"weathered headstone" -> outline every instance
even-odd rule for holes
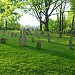
[[[48,33],[48,41],[50,44],[50,33]]]
[[[6,43],[6,38],[1,38],[0,41],[0,43]]]
[[[32,35],[31,41],[34,42],[34,37]]]
[[[20,34],[22,34],[22,30],[20,30]]]
[[[62,31],[59,31],[59,38],[62,38]]]
[[[11,37],[15,36],[14,35],[13,31],[12,33],[11,31]]]
[[[72,47],[72,34],[70,34],[69,45],[70,50]]]
[[[40,34],[44,34],[44,31],[40,31]]]
[[[41,41],[38,41],[37,44],[37,49],[41,49]]]
[[[21,34],[19,38],[19,45],[22,46],[26,46],[26,36],[22,34]]]

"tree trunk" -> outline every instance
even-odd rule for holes
[[[7,27],[8,29],[7,24],[7,19],[5,24],[6,26],[6,30],[7,32]]]
[[[72,47],[72,35],[73,29],[74,21],[74,17],[73,15],[72,24],[70,35],[69,46],[70,50]]]
[[[42,31],[42,26],[41,17],[40,20],[40,31]]]
[[[46,31],[49,31],[48,22],[49,20],[47,15],[46,17],[45,28]]]
[[[40,16],[39,19],[40,17],[40,31],[42,31],[42,22],[41,11],[39,12]]]
[[[63,12],[61,13],[62,15],[62,33],[63,31]]]
[[[48,23],[49,19],[48,10],[49,10],[47,0],[45,0],[45,5],[46,9],[45,16],[45,31],[49,31]]]

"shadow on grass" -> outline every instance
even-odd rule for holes
[[[51,55],[61,57],[65,59],[69,59],[75,62],[75,54],[71,54],[75,52],[75,51],[73,52],[74,49],[68,49],[69,51],[66,50],[66,51],[55,50],[55,48],[48,49],[49,47],[46,49],[45,48],[37,49],[37,48],[32,46],[28,46],[28,45],[24,47],[20,47],[19,45],[15,45],[7,43],[6,45],[14,48],[20,50],[25,50],[29,51],[27,50],[31,51],[32,50],[38,53],[50,54]],[[54,44],[56,44],[55,42]],[[61,43],[60,45],[62,45]]]

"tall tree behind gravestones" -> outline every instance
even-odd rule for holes
[[[31,7],[31,10],[33,10],[33,12],[35,15],[34,16],[41,22],[43,22],[39,24],[41,25],[42,24],[46,25],[45,26],[45,31],[49,31],[48,22],[49,22],[49,18],[52,14],[55,9],[61,5],[61,3],[65,2],[63,1],[57,5],[57,4],[59,0],[40,0],[42,1],[38,0],[31,0],[31,5],[30,3]],[[45,17],[43,21],[42,18],[43,16]],[[40,18],[40,14],[41,15],[44,15],[42,16],[41,16],[41,20]],[[51,8],[51,4],[53,7],[54,8]],[[50,12],[50,10],[51,10],[51,11]],[[41,27],[42,26],[40,26],[40,27]],[[41,28],[40,29],[41,31]]]
[[[24,2],[20,0],[0,0],[0,16],[2,16],[2,19],[4,21],[4,24],[3,25],[5,25],[6,31],[9,26],[9,23],[11,23],[10,25],[12,25],[12,23],[16,23],[20,17],[20,15],[18,15],[20,13],[14,14],[14,10],[16,10],[18,8],[18,9],[22,9],[27,4]],[[15,19],[14,22],[12,22],[12,23],[11,22],[9,22],[10,21],[10,18],[12,14],[14,14],[15,15],[14,18]],[[15,24],[13,24],[14,26]],[[4,27],[4,26],[3,27]]]
[[[72,47],[72,37],[73,31],[74,27],[73,29],[74,25],[75,15],[75,0],[72,0],[71,3],[71,11],[69,12],[72,12],[72,23],[70,33],[70,37],[69,44],[70,50]]]
[[[65,24],[63,24],[64,22],[65,17],[64,19],[65,16],[64,11],[65,13],[67,2],[67,0],[64,0],[63,4],[62,2],[63,0],[58,1],[61,3],[60,7],[56,9],[56,12],[60,14],[58,15],[57,13],[57,19],[59,27],[59,32],[58,30],[59,36],[59,38],[62,38],[62,35],[64,27],[63,25]]]

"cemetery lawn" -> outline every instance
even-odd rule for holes
[[[38,39],[36,35],[33,37],[35,37],[34,42],[31,42],[31,35],[27,35],[26,38],[27,36],[27,46],[25,47],[20,47],[19,44],[19,32],[14,32],[18,34],[17,36],[11,37],[8,33],[8,31],[4,37],[8,38],[7,39],[7,43],[5,44],[1,44],[0,42],[0,75],[75,75],[75,37],[73,37],[73,48],[71,49],[70,50],[68,45],[69,37],[70,36],[64,35],[63,34],[63,38],[58,38],[58,34],[51,33],[51,41],[49,44],[47,41],[47,37],[45,38],[44,39],[43,35],[39,35],[41,36],[40,38],[42,47],[41,49],[37,49],[36,47],[36,43]],[[1,30],[0,33],[0,38],[3,37],[1,33]]]

